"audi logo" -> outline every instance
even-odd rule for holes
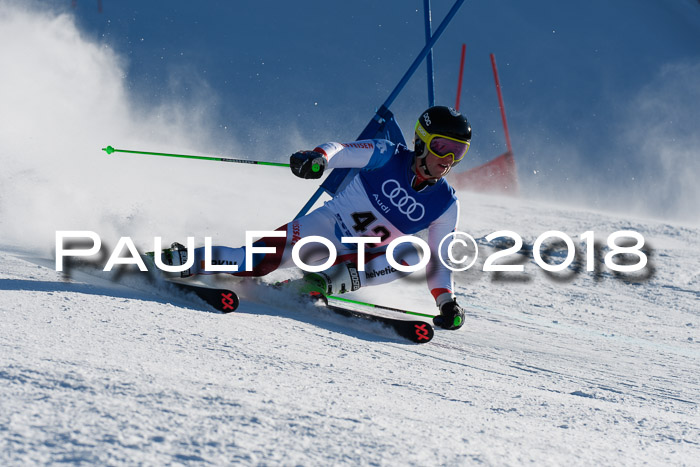
[[[393,206],[397,207],[400,212],[408,217],[409,220],[416,222],[423,218],[425,214],[425,209],[423,205],[419,203],[412,197],[408,193],[395,179],[386,180],[382,185],[382,193],[386,196]]]

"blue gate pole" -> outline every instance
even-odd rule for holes
[[[433,56],[432,49],[428,55],[426,60],[427,68],[428,103],[430,108],[434,106],[434,79]],[[426,43],[429,42],[432,35],[431,18],[431,13],[430,0],[424,0],[424,15],[425,31]]]
[[[458,11],[465,0],[457,0],[429,40],[384,103],[378,108],[373,119],[378,122],[382,122],[387,114],[390,106],[398,96],[414,73],[431,50]],[[295,218],[296,219],[306,214],[325,191],[325,190],[321,185],[307,202]]]
[[[430,52],[432,48],[444,31],[465,0],[457,0],[446,16],[440,24],[432,37],[419,54],[387,99],[377,111],[374,119],[381,119],[381,116],[390,106],[405,86],[422,61]]]

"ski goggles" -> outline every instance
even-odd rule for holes
[[[459,140],[446,136],[428,133],[418,121],[415,128],[415,132],[426,145],[430,153],[440,158],[452,156],[455,163],[461,161],[466,154],[470,146],[470,142]]]

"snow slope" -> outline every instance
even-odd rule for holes
[[[700,454],[700,306],[700,228],[463,193],[462,228],[478,238],[502,227],[517,231],[529,245],[544,230],[559,229],[573,236],[590,229],[603,238],[615,230],[634,228],[651,244],[649,278],[630,282],[602,270],[599,276],[584,271],[564,280],[551,280],[529,259],[523,273],[508,273],[506,281],[479,270],[490,248],[481,246],[481,259],[471,271],[457,274],[457,296],[467,310],[467,322],[460,332],[438,331],[431,344],[407,345],[379,327],[369,328],[298,305],[284,307],[279,297],[264,304],[246,300],[235,315],[216,315],[195,299],[148,287],[127,276],[128,287],[74,270],[70,281],[54,270],[52,260],[14,247],[0,247],[0,465],[58,462],[130,463],[361,464],[387,465],[484,464],[696,464]],[[408,282],[367,291],[363,297],[433,312],[423,283]]]

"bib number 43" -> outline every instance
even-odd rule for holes
[[[364,234],[377,219],[374,213],[370,211],[352,212],[351,217],[355,223],[352,227],[357,233]],[[380,236],[380,243],[388,239],[391,235],[388,229],[382,225],[376,225],[370,229],[374,235],[363,235],[366,236]],[[379,244],[370,244],[369,247],[375,247]]]

